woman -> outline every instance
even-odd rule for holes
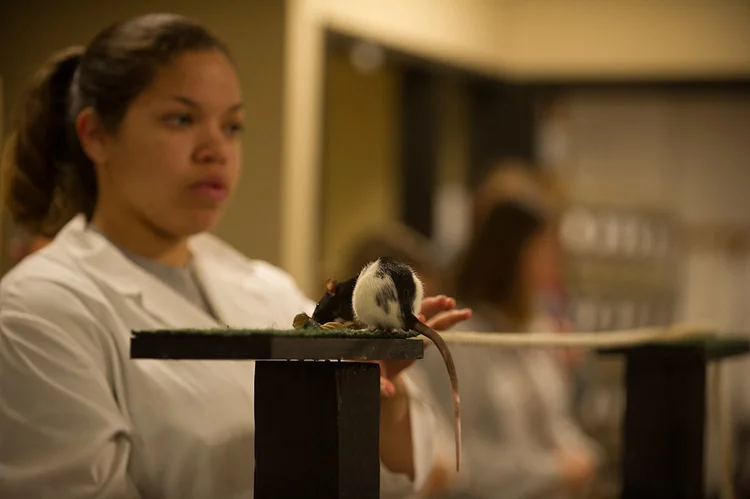
[[[577,427],[569,410],[569,396],[564,374],[553,350],[496,348],[456,345],[451,348],[460,378],[463,413],[463,434],[465,466],[444,497],[523,499],[564,497],[583,490],[591,480],[596,461],[593,443]],[[455,279],[456,299],[473,309],[473,317],[461,325],[462,330],[484,332],[526,332],[537,313],[536,292],[554,270],[554,211],[544,204],[544,197],[536,184],[529,178],[522,182],[517,173],[511,177],[518,184],[499,195],[485,196],[480,193],[477,204],[475,232],[458,266]],[[432,396],[446,419],[452,414],[450,393],[445,390],[442,360],[430,349],[425,352],[425,361],[415,367],[423,382],[430,382]],[[498,179],[491,178],[485,186],[489,186]]]
[[[0,498],[250,498],[253,494],[253,363],[130,361],[129,355],[130,330],[193,327],[290,327],[297,312],[311,313],[315,304],[302,295],[290,277],[267,263],[250,260],[206,232],[215,225],[236,184],[241,164],[239,139],[244,113],[237,75],[224,46],[197,23],[172,15],[148,15],[105,28],[86,48],[62,51],[39,73],[23,108],[4,177],[7,206],[15,221],[35,233],[56,237],[50,244],[22,261],[1,282],[0,305]],[[384,364],[386,394],[381,401],[381,460],[383,481],[406,492],[419,487],[429,473],[432,460],[432,414],[419,403],[411,383],[390,364]],[[445,298],[424,302],[425,317],[455,305]],[[467,312],[456,312],[438,327],[465,319]]]

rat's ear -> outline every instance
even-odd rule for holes
[[[328,279],[325,284],[327,293],[332,296],[335,295],[335,288],[338,284],[336,280],[332,279]]]

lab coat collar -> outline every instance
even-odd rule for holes
[[[237,291],[233,286],[232,274],[205,254],[205,236],[201,235],[193,238],[190,243],[196,269],[207,296],[222,321],[218,322],[169,286],[131,261],[115,246],[97,231],[88,228],[84,217],[80,215],[69,222],[58,234],[57,239],[71,253],[84,271],[97,282],[118,294],[135,301],[168,328],[207,328],[224,327],[231,318],[225,316],[227,311],[221,304],[221,295]],[[215,274],[220,274],[221,284],[212,283]]]

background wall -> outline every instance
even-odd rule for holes
[[[4,78],[5,118],[10,116],[28,74],[52,51],[68,44],[85,42],[106,22],[149,11],[176,10],[204,21],[229,43],[237,60],[250,110],[245,143],[246,170],[237,196],[217,232],[246,253],[281,264],[297,278],[304,291],[317,292],[316,276],[320,255],[321,159],[323,28],[327,26],[380,41],[415,54],[490,73],[530,78],[633,77],[696,75],[750,75],[750,3],[743,0],[666,0],[657,3],[639,0],[616,4],[592,0],[526,2],[521,0],[357,0],[261,0],[250,2],[223,0],[208,3],[197,0],[148,2],[141,0],[109,5],[83,0],[52,3],[39,0],[3,3],[0,19],[0,46],[14,49],[0,51],[0,74]]]
[[[750,316],[740,300],[748,299],[748,252],[730,245],[732,234],[747,234],[750,229],[750,198],[747,194],[750,177],[750,99],[746,96],[635,94],[623,93],[618,95],[571,95],[565,102],[565,131],[569,152],[559,166],[573,197],[581,202],[604,203],[639,208],[667,210],[677,215],[686,226],[682,320],[713,323],[726,331],[750,330]]]
[[[321,161],[320,262],[315,279],[319,286],[327,277],[338,276],[341,280],[351,246],[357,238],[392,222],[399,222],[402,214],[402,164],[399,155],[401,144],[401,67],[387,58],[383,65],[368,71],[360,69],[352,60],[351,52],[341,49],[326,54],[325,95],[322,111],[323,116]],[[448,73],[440,80],[436,98],[439,119],[436,186],[434,237],[444,251],[449,252],[463,243],[467,226],[453,222],[460,218],[468,167],[468,125],[466,93],[458,74]]]
[[[287,19],[286,75],[284,139],[284,195],[282,263],[309,293],[318,289],[317,272],[321,232],[315,216],[320,205],[320,140],[323,49],[323,29],[327,27],[380,42],[416,55],[496,75],[530,79],[555,78],[617,78],[712,77],[732,75],[750,76],[750,3],[743,0],[666,0],[658,3],[642,0],[617,3],[592,0],[559,1],[487,0],[357,0],[288,0]]]
[[[327,59],[326,101],[324,105],[322,191],[322,214],[321,265],[317,276],[321,290],[323,279],[336,275],[341,280],[348,278],[342,272],[351,239],[370,227],[397,220],[400,213],[399,171],[397,142],[398,138],[398,75],[392,66],[387,65],[372,73],[359,72],[350,62],[346,54],[339,53]]]
[[[520,77],[539,78],[548,76],[578,78],[584,77],[609,78],[666,77],[724,75],[750,75],[750,2],[743,0],[664,0],[657,2],[646,0],[630,0],[623,2],[603,2],[596,0],[575,0],[564,2],[553,0],[500,0],[497,7],[502,10],[505,58],[509,71]]]
[[[132,0],[125,2],[106,3],[83,0],[67,0],[63,2],[50,2],[42,0],[25,0],[21,2],[3,2],[0,13],[0,74],[4,80],[5,118],[10,119],[23,90],[27,78],[51,52],[73,44],[83,44],[107,24],[131,16],[150,12],[169,11],[197,18],[227,42],[237,63],[247,109],[246,131],[243,139],[244,171],[236,195],[216,232],[246,254],[277,263],[280,255],[281,112],[283,85],[284,1],[271,0],[254,1],[222,0],[207,2],[200,0]]]
[[[284,138],[284,198],[282,254],[282,264],[297,280],[303,290],[316,295],[319,291],[318,272],[320,261],[320,223],[316,216],[319,212],[322,190],[320,129],[323,118],[323,109],[319,99],[323,92],[324,37],[323,30],[327,27],[368,38],[439,60],[449,60],[463,66],[481,68],[488,71],[497,71],[500,28],[498,24],[498,2],[491,0],[413,0],[406,2],[395,0],[287,0],[287,22],[288,34],[285,58],[286,72]]]

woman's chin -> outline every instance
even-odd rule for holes
[[[183,237],[188,237],[208,231],[212,230],[216,225],[220,218],[220,210],[200,210],[187,217],[176,224],[176,233],[179,233]]]

